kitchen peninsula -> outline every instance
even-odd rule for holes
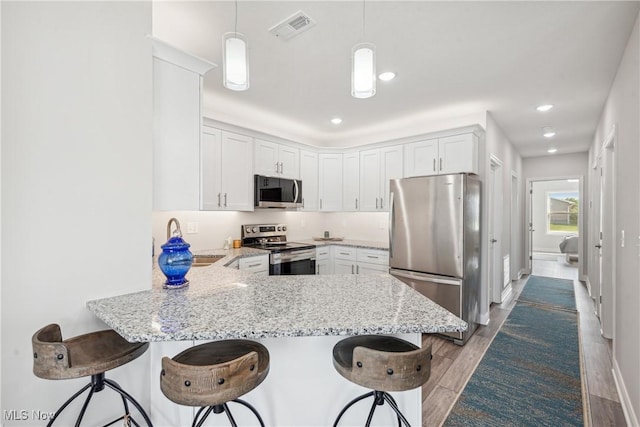
[[[330,425],[342,406],[361,392],[361,388],[343,379],[333,370],[331,352],[334,344],[348,335],[363,334],[393,334],[420,345],[422,333],[461,331],[467,328],[466,323],[396,279],[389,275],[260,276],[226,267],[238,257],[247,256],[247,248],[231,251],[227,257],[208,267],[192,268],[187,277],[191,283],[186,288],[166,290],[162,288],[163,274],[154,271],[154,282],[151,290],[91,301],[86,304],[92,312],[129,341],[151,341],[151,416],[155,425],[184,425],[189,423],[193,413],[192,409],[177,406],[164,398],[159,388],[160,361],[162,356],[173,356],[183,349],[202,341],[243,337],[260,341],[269,349],[271,356],[271,371],[262,385],[247,395],[246,399],[257,407],[268,425],[287,426]],[[421,392],[417,389],[395,395],[400,407],[413,425],[421,425]],[[345,425],[361,424],[369,408],[348,414],[353,418],[344,419]],[[380,418],[381,426],[393,421],[389,412],[389,419]],[[244,414],[238,411],[237,420],[242,425]],[[226,417],[214,417],[215,421],[224,424]]]

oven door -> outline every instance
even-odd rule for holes
[[[315,249],[306,250],[278,252],[270,254],[270,258],[269,275],[312,275],[316,274],[316,261],[315,259],[316,253]]]

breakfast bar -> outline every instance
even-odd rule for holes
[[[190,346],[213,340],[244,338],[260,341],[271,353],[271,369],[264,383],[244,397],[261,412],[267,425],[288,426],[330,426],[344,404],[365,390],[338,375],[332,365],[331,350],[336,343],[347,336],[366,334],[385,334],[397,336],[421,346],[421,333],[438,333],[466,330],[466,323],[388,274],[373,275],[263,276],[225,267],[244,253],[240,251],[208,267],[192,268],[188,275],[189,286],[181,289],[162,289],[162,274],[154,270],[154,284],[151,290],[91,301],[86,304],[93,313],[130,342],[151,342],[151,417],[155,425],[185,425],[191,422],[193,409],[175,405],[163,396],[159,388],[160,361],[163,356],[172,356]],[[421,426],[421,392],[417,389],[393,395],[412,425]],[[369,407],[360,410],[353,410],[341,421],[341,425],[363,424]],[[379,425],[390,425],[394,420],[391,412],[380,411]],[[243,421],[244,414],[237,413],[238,424],[256,423],[250,416]],[[211,422],[226,426],[226,417],[212,417]]]

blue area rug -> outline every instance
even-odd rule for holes
[[[523,290],[518,298],[518,301],[534,304],[538,304],[563,309],[576,311],[576,305],[573,280],[553,278],[540,276],[530,276],[527,281]]]
[[[469,426],[584,426],[580,366],[578,328],[578,313],[518,302],[490,346],[459,398],[444,425],[448,427]]]

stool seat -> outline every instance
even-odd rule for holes
[[[339,342],[333,347],[333,361],[335,369],[345,378],[354,383],[371,389],[387,391],[406,391],[420,386],[426,382],[430,376],[431,346],[421,348],[407,341],[394,337],[378,335],[352,336]]]
[[[338,373],[348,380],[356,384],[374,390],[355,398],[342,409],[334,423],[334,427],[338,426],[339,421],[348,409],[355,404],[369,397],[374,397],[365,426],[370,427],[376,407],[387,403],[394,412],[398,420],[398,426],[404,425],[410,427],[409,423],[398,407],[395,400],[388,392],[393,391],[404,391],[420,387],[429,380],[431,365],[431,345],[422,348],[412,343],[395,337],[380,335],[352,336],[339,342],[333,347],[333,364]]]
[[[234,400],[255,388],[265,379],[269,371],[270,361],[268,350],[261,344],[253,341],[236,339],[217,341],[199,345],[189,348],[172,358],[162,357],[161,389],[166,397],[176,403],[188,406],[216,406]]]
[[[105,330],[93,332],[63,340],[59,324],[50,324],[38,330],[32,337],[33,357],[33,373],[40,378],[54,380],[69,379],[90,376],[92,380],[72,396],[58,409],[48,423],[47,427],[52,426],[61,413],[77,398],[85,391],[89,390],[75,423],[76,427],[80,426],[89,404],[94,394],[102,391],[107,387],[119,394],[123,405],[123,415],[105,426],[110,426],[121,420],[127,425],[139,426],[131,414],[129,407],[129,402],[135,407],[145,420],[147,426],[152,427],[152,423],[141,405],[118,384],[112,380],[105,378],[105,372],[125,364],[137,358],[149,348],[149,343],[130,343],[123,338],[113,330]]]
[[[70,379],[100,374],[132,361],[144,353],[149,348],[149,343],[130,343],[123,338],[113,330],[106,330],[93,332],[63,340],[59,324],[50,324],[39,330],[33,335],[32,340],[34,355],[34,375],[46,379]]]

